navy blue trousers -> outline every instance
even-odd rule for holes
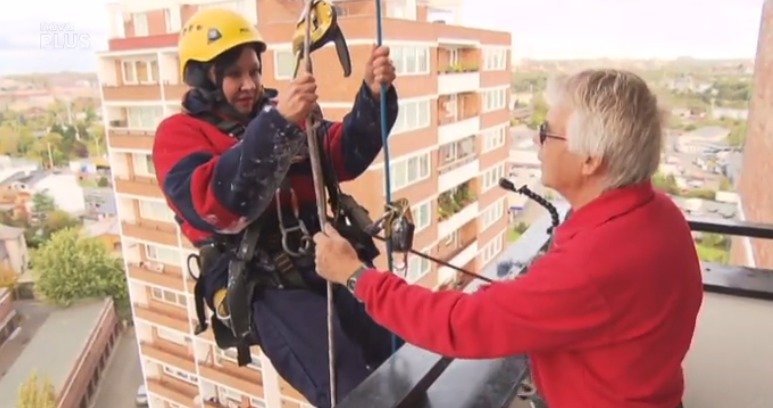
[[[311,291],[296,289],[287,290],[267,289],[257,296],[253,304],[253,318],[262,349],[282,377],[308,399],[310,403],[320,408],[330,407],[327,333],[326,296]],[[334,292],[335,305],[334,322],[337,402],[341,400],[391,355],[391,334],[373,322],[367,315],[362,306],[346,289],[339,286]]]

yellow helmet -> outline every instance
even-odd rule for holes
[[[224,52],[236,46],[247,44],[254,44],[259,54],[266,50],[266,44],[261,34],[249,21],[239,14],[231,10],[220,8],[210,8],[196,12],[185,24],[180,31],[178,45],[178,53],[181,79],[185,80],[185,70],[190,61],[208,62]]]

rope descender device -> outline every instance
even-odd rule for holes
[[[412,212],[408,200],[403,197],[391,203],[386,203],[386,212],[382,217],[368,227],[366,231],[369,235],[374,235],[383,229],[385,240],[389,242],[393,251],[403,253],[404,257],[404,261],[403,268],[407,268],[407,253],[412,251],[415,227],[412,216]]]
[[[337,15],[336,8],[326,1],[320,0],[312,0],[310,11],[304,12],[297,24],[292,43],[293,52],[296,57],[293,77],[297,76],[301,61],[304,57],[304,42],[306,38],[306,28],[307,22],[310,22],[311,28],[311,37],[309,40],[309,54],[330,42],[334,42],[339,61],[343,69],[344,77],[350,77],[352,69],[349,51],[345,38],[337,23]]]

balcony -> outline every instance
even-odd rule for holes
[[[148,323],[168,327],[183,333],[189,333],[190,329],[186,312],[183,310],[177,313],[170,313],[165,310],[160,310],[156,308],[145,305],[135,304],[134,310],[134,314],[136,318],[143,320]]]
[[[480,169],[480,164],[478,159],[473,154],[465,157],[458,159],[451,163],[442,165],[438,170],[440,174],[438,181],[438,191],[446,191],[478,176]]]
[[[161,99],[161,87],[157,84],[150,84],[146,85],[131,85],[109,86],[103,86],[103,95],[105,101],[157,101]]]
[[[120,178],[116,175],[115,182],[116,192],[122,194],[144,197],[150,197],[163,198],[163,195],[155,178],[148,177],[132,176],[128,178]]]
[[[770,380],[773,376],[773,345],[770,341],[773,335],[773,271],[759,269],[703,263],[705,296],[693,343],[684,364],[686,382],[685,407],[719,408],[724,407],[758,407],[769,406],[773,396]],[[473,360],[447,358],[406,344],[357,388],[338,403],[337,408],[428,407],[461,408],[483,407],[512,408],[523,406],[515,398],[515,390],[528,375],[528,365],[523,355],[499,359]],[[495,280],[507,278],[523,273],[530,259],[546,248],[548,237],[546,230],[550,223],[547,216],[532,224],[519,240],[505,249],[495,262],[478,273]],[[761,238],[773,239],[773,225],[690,220],[691,229],[698,231]],[[474,280],[463,290],[469,293],[476,291],[485,282]],[[566,215],[567,206],[559,205],[559,214]],[[500,268],[504,265],[515,265],[511,268]]]
[[[164,92],[164,99],[167,101],[173,101],[175,102],[182,101],[184,94],[191,88],[185,84],[167,84],[166,82],[163,86]]]
[[[452,193],[447,192],[440,195],[438,199],[438,236],[442,237],[447,236],[477,218],[479,210],[477,198],[469,189],[468,185],[464,185]]]
[[[448,261],[451,265],[459,265],[461,266],[466,265],[475,259],[477,255],[479,246],[477,242],[473,240],[473,242],[462,245],[455,255]],[[446,266],[438,267],[438,281],[441,286],[454,280],[458,272],[455,270]]]
[[[119,149],[144,150],[149,152],[152,150],[154,141],[154,132],[146,130],[138,130],[114,128],[108,128],[108,138],[109,144],[112,148]]]
[[[167,378],[162,380],[154,378],[147,378],[148,391],[165,399],[170,400],[185,407],[192,407],[200,405],[195,401],[198,394],[198,388],[194,385],[178,380],[171,378]]]
[[[178,246],[178,243],[176,227],[172,224],[158,222],[142,221],[132,223],[128,222],[122,222],[122,226],[123,234],[127,236],[145,241],[149,241],[175,247]]]
[[[220,365],[216,366],[210,363],[200,363],[199,368],[201,376],[208,381],[218,384],[225,385],[235,388],[246,394],[262,398],[264,394],[262,385],[263,381],[260,373],[252,369],[245,367],[239,367],[237,364],[222,360]]]
[[[477,91],[480,87],[480,74],[477,72],[454,72],[456,71],[438,76],[438,95],[446,95]]]
[[[171,365],[192,374],[196,374],[196,367],[192,356],[184,351],[185,347],[176,345],[162,340],[156,340],[153,342],[148,342],[142,341],[140,345],[141,354],[147,357],[161,362],[166,365]]]
[[[156,262],[147,262],[131,263],[128,266],[128,274],[130,278],[142,281],[154,285],[164,287],[182,292],[185,291],[182,269],[177,267]]]

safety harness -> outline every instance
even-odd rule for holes
[[[279,227],[279,232],[264,236],[263,231],[268,217],[275,215],[267,211],[247,227],[239,241],[220,234],[214,234],[211,241],[201,246],[198,255],[189,256],[189,274],[192,260],[196,260],[200,271],[194,290],[198,323],[195,331],[197,335],[207,329],[203,275],[207,273],[217,258],[225,253],[230,253],[227,286],[217,291],[212,302],[215,312],[211,318],[211,322],[217,345],[222,348],[236,347],[238,364],[242,366],[251,363],[249,347],[259,343],[254,334],[252,320],[252,300],[256,290],[263,288],[310,288],[294,265],[291,257],[311,256],[312,246],[309,231],[301,218],[295,194],[286,179],[275,197]],[[352,196],[342,192],[332,163],[326,155],[324,149],[320,149],[325,185],[333,215],[329,219],[343,237],[347,238],[355,248],[362,262],[372,265],[379,252],[372,238],[364,230],[373,224],[367,211]],[[224,133],[240,139],[245,129],[240,123],[223,119],[213,113],[202,113],[195,116],[212,124]],[[280,199],[280,191],[289,192],[293,211],[292,217],[297,221],[296,225],[286,226]],[[320,146],[324,146],[324,139],[328,129],[323,126],[317,132]],[[273,249],[270,259],[265,259],[266,251],[258,251],[259,248]]]

